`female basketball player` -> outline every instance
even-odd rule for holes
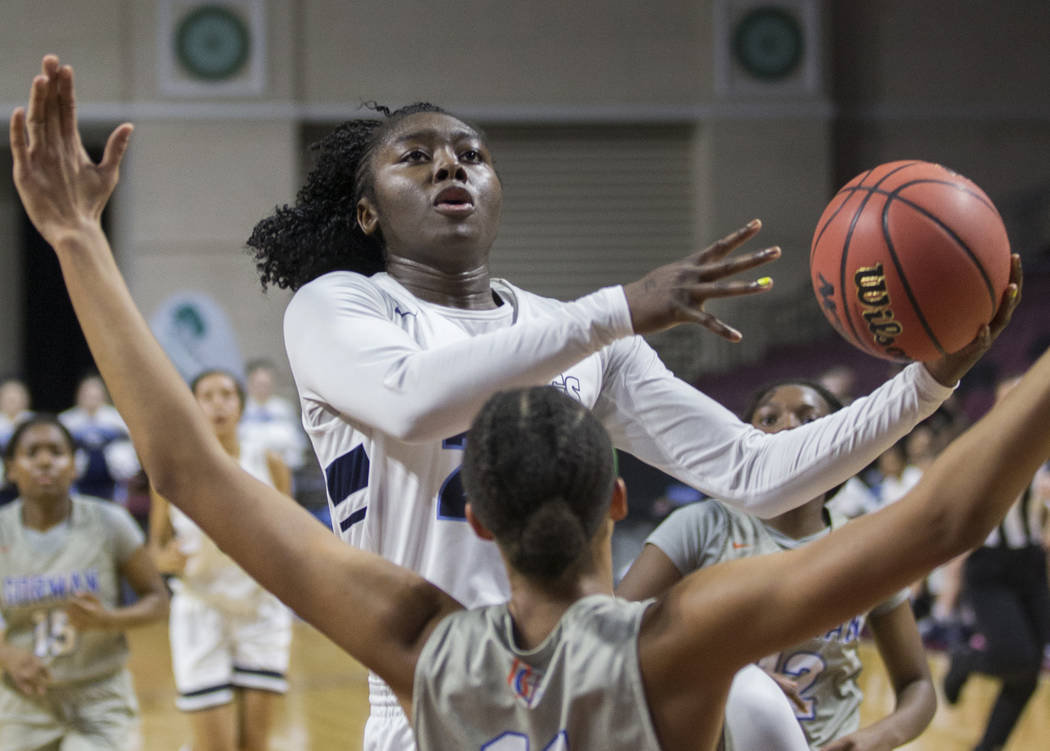
[[[138,707],[129,672],[125,668],[128,650],[123,631],[163,618],[167,608],[167,592],[146,548],[142,533],[130,515],[119,505],[70,493],[76,476],[74,439],[54,416],[35,415],[18,425],[3,454],[9,477],[19,490],[19,497],[0,511],[0,654],[0,749],[72,748],[105,751],[131,748],[137,735]],[[120,606],[120,578],[126,579],[139,597],[135,604]]]
[[[854,616],[832,629],[760,661],[791,693],[798,719],[813,749],[893,749],[915,738],[930,724],[936,708],[936,697],[925,654],[906,590],[901,591],[866,614],[897,697],[894,712],[872,725],[858,730],[862,695],[856,679],[861,669],[858,647],[866,616]],[[635,601],[660,595],[692,571],[726,561],[798,548],[825,536],[846,522],[825,508],[825,494],[800,507],[763,521],[712,500],[694,504],[675,511],[650,537],[641,554],[617,588],[617,594]],[[841,408],[839,400],[824,388],[810,381],[788,380],[758,391],[743,418],[762,431],[770,433],[796,428]]]
[[[403,709],[413,707],[419,743],[425,747],[508,749],[546,747],[696,748],[714,743],[731,677],[740,667],[883,600],[916,575],[978,540],[1015,492],[1016,474],[1033,471],[1050,448],[1050,360],[958,450],[950,452],[910,501],[853,524],[803,549],[739,562],[690,576],[652,607],[611,600],[610,524],[625,513],[624,491],[613,475],[610,439],[584,407],[543,388],[496,397],[466,447],[466,488],[478,513],[464,503],[461,514],[509,560],[510,605],[469,612],[441,589],[409,570],[334,540],[304,509],[244,473],[225,453],[133,305],[99,222],[131,133],[130,124],[114,130],[99,166],[86,157],[77,132],[71,69],[49,55],[32,86],[28,113],[16,109],[10,124],[16,186],[34,224],[55,248],[83,328],[154,483],[254,577],[389,683]],[[712,320],[694,309],[710,294],[740,288],[706,279],[755,264],[718,260],[750,230],[693,259],[655,271],[623,294],[613,290],[576,304],[535,303],[535,320],[510,327],[512,335],[465,337],[433,359],[404,357],[414,347],[394,337],[386,345],[397,357],[386,383],[392,396],[411,386],[434,389],[459,410],[475,407],[474,390],[491,392],[500,378],[515,383],[554,375],[608,340],[637,330],[648,331],[686,319]],[[738,464],[739,484],[756,471],[772,497],[776,467],[755,467],[742,456],[762,445],[782,456],[804,445],[799,463],[813,466],[821,431],[803,428],[784,434],[799,440],[768,442],[758,430],[727,428],[734,442],[718,442],[720,463]],[[442,218],[465,209],[433,206],[464,195],[439,191],[420,206],[423,183],[390,178],[385,186],[406,202],[406,225],[392,224],[390,235],[431,222],[426,205]],[[564,627],[590,651],[615,647],[598,675],[570,667],[570,677],[541,675],[544,660],[569,656],[558,644]],[[936,365],[957,374],[1005,327],[1018,291],[1019,265],[993,325],[983,327],[965,355]],[[408,438],[421,439],[453,418],[443,409],[408,413],[395,401],[389,408]],[[369,479],[367,456],[351,452],[328,469],[330,485],[349,492]],[[845,474],[868,460],[844,461],[859,426],[834,424],[844,435],[825,438]],[[422,126],[439,140],[443,160],[449,159],[450,122],[400,121],[407,138]],[[482,565],[462,548],[436,550],[429,539],[406,540],[430,557],[459,557],[463,567]],[[506,356],[505,340],[542,365],[527,374],[493,355]],[[927,377],[919,366],[906,376],[901,411],[917,412],[916,383]],[[447,378],[459,358],[485,352],[465,381],[453,385]],[[642,410],[668,422],[692,400],[681,387],[684,403]],[[441,322],[419,318],[420,306],[392,313],[425,330]],[[471,638],[487,618],[503,623],[485,643]],[[468,661],[441,652],[458,645],[478,646]],[[648,376],[656,391],[677,389],[657,372]],[[870,406],[852,414],[885,422],[885,412]],[[570,687],[596,692],[575,702],[561,691]],[[788,489],[796,493],[808,483],[788,472]],[[609,362],[613,376],[646,375],[644,366],[620,372]],[[640,433],[637,423],[623,418],[621,436]],[[525,650],[513,654],[498,643],[510,637]],[[405,520],[373,508],[390,528]],[[734,424],[709,404],[713,423]],[[467,225],[446,235],[471,238]],[[886,556],[887,538],[902,549]],[[596,361],[588,367],[595,378],[603,370]],[[462,627],[467,639],[446,639]],[[631,354],[606,352],[609,361]],[[518,483],[521,495],[503,494]],[[371,225],[365,204],[361,224]]]
[[[741,336],[703,308],[706,300],[763,292],[769,282],[724,281],[726,276],[756,267],[780,255],[775,247],[733,259],[726,255],[758,232],[757,221],[680,263],[668,265],[623,288],[607,288],[569,304],[542,298],[489,275],[488,256],[499,227],[503,188],[482,132],[430,105],[420,103],[374,120],[350,120],[321,142],[318,160],[295,202],[258,224],[250,239],[263,282],[297,290],[285,315],[285,341],[308,433],[326,477],[333,526],[343,540],[413,569],[469,606],[502,602],[509,593],[496,546],[479,541],[466,524],[460,471],[464,432],[486,398],[499,388],[551,384],[593,409],[613,437],[614,444],[692,486],[765,516],[805,502],[858,471],[938,406],[979,348],[926,367],[916,364],[844,415],[792,435],[768,436],[752,429],[697,390],[675,378],[638,335],[693,321],[732,341]],[[411,748],[410,734],[390,692],[374,681],[370,695],[374,711],[365,733],[369,751],[402,751]]]
[[[287,691],[285,675],[289,660],[292,620],[289,610],[218,549],[193,521],[154,492],[150,511],[150,541],[159,569],[174,575],[169,634],[179,710],[189,713],[194,751],[266,751],[275,697]],[[260,444],[239,440],[238,429],[245,402],[243,388],[231,373],[214,369],[197,375],[190,388],[224,450],[255,478],[290,496],[291,474],[279,455]]]

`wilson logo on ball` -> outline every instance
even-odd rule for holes
[[[940,165],[921,161],[896,161],[870,169],[847,183],[830,201],[817,224],[810,253],[811,282],[820,307],[831,324],[849,342],[872,355],[891,360],[931,360],[964,348],[995,315],[1009,282],[1011,261],[1008,237],[1000,215],[987,195],[970,180]]]
[[[904,330],[894,316],[881,263],[871,267],[860,267],[854,275],[857,299],[863,307],[862,317],[866,322],[875,344],[883,348],[887,355],[896,358],[906,358],[907,354],[894,345],[896,339]]]

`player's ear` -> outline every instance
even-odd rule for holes
[[[494,536],[477,518],[474,514],[470,503],[468,502],[465,507],[465,511],[466,519],[477,536],[483,540],[491,541],[494,540]]]
[[[366,197],[362,197],[358,202],[356,209],[356,221],[365,235],[371,236],[376,232],[379,226],[379,218],[375,207],[370,199]]]
[[[613,489],[609,509],[609,517],[612,521],[616,522],[620,521],[626,517],[628,512],[626,484],[621,477],[617,477]]]

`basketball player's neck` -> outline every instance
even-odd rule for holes
[[[435,266],[400,256],[392,255],[387,260],[386,272],[414,295],[424,301],[448,307],[467,309],[493,309],[499,305],[490,287],[490,278],[487,263],[461,270],[447,271]]]
[[[22,513],[22,521],[24,526],[38,531],[45,531],[66,520],[71,513],[72,503],[67,493],[63,498],[34,499],[33,501],[23,502]]]
[[[816,534],[829,527],[830,516],[825,508],[825,497],[821,496],[799,507],[772,518],[764,521],[766,525],[793,539],[801,539]]]
[[[532,649],[539,645],[554,629],[567,609],[581,598],[595,594],[613,594],[611,574],[592,570],[554,583],[540,582],[509,571],[512,592],[509,607],[515,628],[516,646],[522,649]]]

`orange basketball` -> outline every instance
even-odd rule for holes
[[[921,161],[898,161],[880,165],[854,178],[835,195],[821,216],[814,235],[810,257],[811,280],[822,311],[837,331],[851,343],[874,356],[896,361],[929,360],[961,349],[975,337],[981,325],[991,321],[1008,284],[1011,264],[1008,237],[1000,215],[988,196],[970,180],[940,165]]]

